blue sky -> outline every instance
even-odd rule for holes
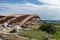
[[[43,20],[60,20],[60,1],[58,0],[0,0],[0,15],[5,15],[18,14],[38,14],[41,18]]]
[[[35,4],[39,5],[44,3],[37,1],[39,0],[1,0],[0,3],[10,3],[15,4],[16,3],[20,3],[20,4],[28,2],[34,4]]]

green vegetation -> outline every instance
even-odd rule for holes
[[[56,25],[56,30],[57,30],[56,34],[54,34],[52,35],[51,33],[51,37],[55,39],[60,40],[60,26],[58,25]]]
[[[40,27],[40,22],[38,22],[30,28],[28,28],[27,32],[25,29],[27,28],[25,28],[19,31],[21,32],[17,34],[20,36],[27,37],[27,38],[32,39],[41,40],[45,39],[46,34],[47,33],[39,30],[38,32],[38,28]]]
[[[56,29],[55,25],[54,25],[51,23],[43,22],[40,28],[38,29],[46,32],[49,34],[55,34],[56,33]]]
[[[22,33],[21,31],[19,35],[18,33],[18,35],[29,38],[30,39],[35,39],[40,40],[45,39],[46,33],[45,32],[37,31],[23,31]]]
[[[27,29],[29,30],[24,30],[27,28],[24,28],[21,30],[20,31],[18,34],[20,36],[26,37],[31,39],[44,40],[46,38],[47,32],[39,30],[38,30],[40,26],[40,22],[38,22],[34,25],[35,26]],[[60,25],[55,25],[56,27],[56,34],[49,34],[51,38],[58,40],[60,40]],[[53,24],[55,24],[54,22]],[[56,24],[58,24],[57,22]],[[51,21],[51,23],[52,23],[52,22]],[[42,23],[41,22],[41,24],[42,24]],[[49,24],[49,23],[48,22],[48,24]]]

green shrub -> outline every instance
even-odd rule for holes
[[[51,23],[44,22],[39,29],[40,30],[48,32],[46,33],[51,33],[52,34],[56,33],[56,29],[55,25],[54,25]]]

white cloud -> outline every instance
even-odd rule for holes
[[[56,19],[54,20],[58,19],[56,20],[60,19],[60,10],[59,12],[60,8],[56,7],[56,5],[54,3],[53,5],[44,1],[44,0],[43,1],[41,0],[41,2],[47,3],[43,5],[38,5],[29,3],[21,4],[0,4],[0,7],[4,8],[2,9],[4,10],[0,11],[0,14],[4,14],[2,15],[6,14],[4,15],[11,14],[16,14],[14,13],[18,14],[20,13],[29,14],[39,14],[41,17],[41,19],[50,19],[51,20]],[[48,4],[49,4],[49,5],[48,6]]]
[[[60,7],[60,0],[37,0],[39,1],[47,4],[48,5],[58,7]]]
[[[13,13],[14,12],[14,13],[21,13],[22,10],[22,13],[26,12],[26,13],[30,13],[28,11],[30,11],[31,12],[32,11],[32,12],[36,12],[37,10],[41,9],[41,7],[37,5],[34,4],[26,3],[26,4],[0,4],[0,7],[3,7],[4,9],[3,10],[7,10],[7,12]],[[5,9],[6,8],[6,9]],[[26,12],[27,11],[27,12]]]
[[[3,15],[6,14],[19,13],[34,13],[36,10],[41,9],[36,5],[28,3],[24,4],[0,4],[0,14],[4,13],[3,14]]]

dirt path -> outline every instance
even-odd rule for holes
[[[20,37],[16,36],[18,35],[12,34],[8,34],[0,33],[0,38],[4,40],[30,40],[28,38]]]

